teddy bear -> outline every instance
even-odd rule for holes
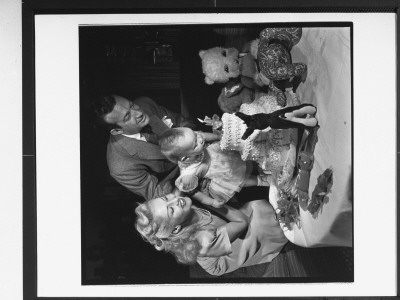
[[[259,38],[247,43],[240,54],[236,48],[228,48],[216,47],[200,51],[199,55],[202,61],[202,68],[205,75],[205,82],[210,85],[216,82],[221,83],[225,83],[234,78],[240,78],[240,82],[249,89],[259,89],[266,84],[277,96],[279,105],[283,107],[286,106],[285,88],[292,88],[295,93],[300,82],[304,82],[307,75],[307,66],[302,63],[297,63],[293,64],[290,53],[292,47],[298,43],[302,34],[302,28],[267,28],[260,32]]]
[[[216,83],[227,83],[230,79],[239,78],[241,83],[246,87],[253,89],[258,88],[264,85],[264,83],[254,76],[257,72],[257,68],[255,60],[256,50],[256,43],[251,42],[244,45],[241,54],[239,50],[233,47],[226,48],[220,47],[216,47],[199,51],[199,55],[202,61],[203,72],[205,75],[205,82],[210,85]]]
[[[214,83],[225,83],[218,98],[218,105],[223,112],[230,113],[237,112],[243,103],[251,103],[255,98],[255,92],[268,93],[268,87],[260,80],[253,77],[256,72],[256,66],[254,61],[255,49],[255,43],[249,42],[242,47],[242,54],[234,47],[229,48],[215,47],[207,50],[203,50],[198,53],[202,59],[203,68],[204,74],[210,74],[210,76],[205,75],[205,82],[210,85]],[[224,69],[229,72],[219,72],[219,69]]]
[[[231,80],[221,89],[221,92],[218,98],[218,104],[221,111],[227,113],[231,113],[238,112],[242,104],[246,103],[250,103],[254,101],[256,96],[255,90],[247,87],[239,80],[235,79]]]

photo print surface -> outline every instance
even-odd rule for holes
[[[81,264],[83,285],[282,282],[353,282],[353,141],[352,56],[353,22],[328,23],[263,23],[241,24],[79,26],[79,84],[81,224]],[[128,142],[147,143],[122,132],[117,132],[93,112],[100,98],[109,97],[134,101],[149,98],[157,104],[190,120],[197,131],[211,133],[219,132],[220,141],[209,142],[208,150],[217,142],[220,151],[234,151],[249,169],[246,176],[265,179],[235,188],[233,197],[226,203],[247,216],[249,225],[235,239],[229,236],[230,218],[193,198],[192,203],[203,212],[208,210],[213,222],[198,229],[214,234],[205,254],[188,265],[178,263],[172,252],[158,251],[135,230],[135,209],[147,199],[161,196],[156,193],[135,192],[132,181],[138,181],[137,172],[146,172],[162,183],[173,168],[166,168],[163,172],[153,169],[147,164],[128,168],[130,156],[137,160],[141,155],[125,146]],[[238,135],[248,123],[238,121],[234,113],[239,111],[251,115],[278,116],[278,125],[266,132],[261,132],[254,141],[244,140]],[[215,124],[227,119],[235,121],[217,129]],[[280,110],[297,106],[287,113],[271,114]],[[253,155],[245,155],[242,145],[247,145]],[[215,121],[213,127],[203,121],[208,117]],[[117,168],[113,151],[120,151]],[[136,118],[133,105],[126,110]],[[228,174],[222,172],[215,176],[220,179]],[[170,180],[174,186],[178,173]],[[172,127],[179,127],[172,117]],[[160,119],[169,127],[169,123],[159,115]],[[149,115],[157,113],[143,109]],[[216,67],[207,72],[209,65]],[[166,158],[156,157],[160,162]]]

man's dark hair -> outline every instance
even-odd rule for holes
[[[110,124],[105,121],[104,117],[113,110],[116,103],[115,99],[112,95],[104,94],[102,95],[98,95],[94,98],[93,103],[93,108],[95,113],[98,118],[99,123],[108,129],[120,128],[121,127],[116,124]]]

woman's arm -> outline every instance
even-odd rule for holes
[[[216,212],[225,218],[229,221],[225,226],[230,240],[232,242],[238,237],[239,237],[241,233],[247,229],[249,224],[249,218],[239,210],[232,207],[228,205],[223,206],[219,208],[212,207],[208,207],[212,210]]]
[[[216,208],[221,207],[225,204],[223,202],[219,202],[219,201],[211,197],[200,191],[196,191],[192,196],[194,199],[211,208]]]

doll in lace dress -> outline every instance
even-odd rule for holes
[[[292,178],[296,159],[297,132],[297,128],[306,128],[317,126],[317,121],[314,117],[316,109],[313,105],[307,104],[300,104],[294,92],[289,90],[291,97],[291,106],[282,109],[277,103],[275,95],[269,94],[265,94],[253,102],[248,104],[243,104],[240,109],[240,113],[250,116],[258,116],[281,120],[274,121],[272,126],[268,126],[263,130],[258,130],[263,127],[255,128],[249,128],[241,118],[234,114],[224,113],[220,121],[208,119],[204,122],[211,126],[215,129],[219,128],[222,132],[221,141],[220,145],[222,150],[234,150],[240,152],[242,160],[249,160],[256,161],[264,174],[275,174],[277,183],[280,187],[285,184]],[[303,118],[308,114],[311,118]]]

